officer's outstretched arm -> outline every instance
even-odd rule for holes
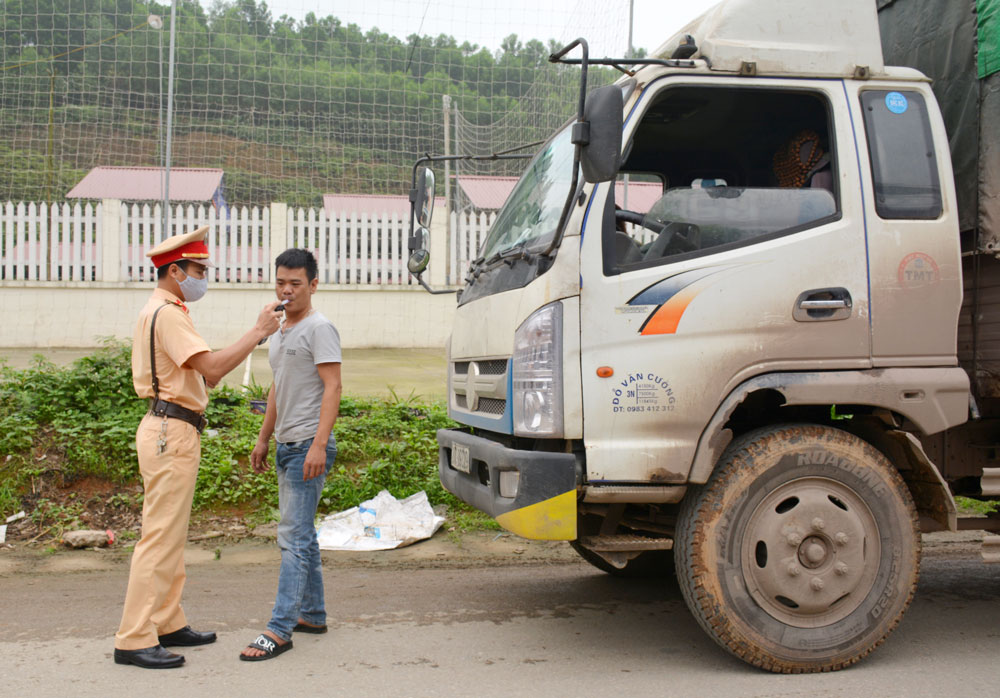
[[[199,372],[209,383],[216,384],[227,374],[242,363],[258,344],[262,340],[277,331],[282,314],[274,310],[280,303],[276,301],[268,304],[261,312],[254,327],[233,344],[221,350],[209,352],[201,352],[189,358],[185,365]]]

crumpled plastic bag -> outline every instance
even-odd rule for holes
[[[393,549],[406,546],[431,537],[445,521],[444,517],[436,515],[430,505],[426,494],[423,490],[399,501],[384,489],[373,498],[356,507],[324,517],[317,527],[319,547],[325,550],[367,551]]]

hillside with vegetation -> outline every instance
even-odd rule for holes
[[[274,17],[266,3],[253,0],[217,1],[207,10],[193,0],[178,2],[172,166],[224,167],[228,203],[260,205],[280,200],[296,205],[320,205],[323,192],[402,194],[408,189],[411,164],[420,154],[444,149],[443,97],[447,95],[461,117],[449,117],[480,130],[478,141],[459,144],[475,152],[485,152],[542,139],[574,112],[578,70],[546,62],[556,43],[508,36],[496,52],[446,35],[400,38],[340,21],[336,16]],[[96,165],[160,165],[163,115],[166,99],[170,5],[129,0],[6,0],[0,4],[0,200],[59,200],[85,172]],[[612,70],[591,71],[593,85],[615,79]],[[157,30],[146,21],[150,14],[162,15],[164,26]]]

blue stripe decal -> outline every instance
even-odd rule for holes
[[[591,208],[595,200],[595,193],[600,184],[596,184],[593,188],[590,196],[587,205],[581,227],[580,234],[580,248],[582,252],[584,237]],[[579,275],[579,287],[581,290],[583,286],[582,267],[582,263]]]
[[[509,406],[505,414],[494,418],[490,418],[479,415],[453,410],[451,418],[464,425],[479,428],[498,433],[512,434],[512,420],[509,416]]]
[[[861,166],[857,132],[853,116],[852,103],[846,88],[846,81],[840,80],[842,87],[851,125],[859,177],[859,186],[861,193],[862,213],[865,244],[866,268],[869,332],[869,356],[871,356],[873,348],[871,344],[873,331],[872,324],[873,313],[871,287],[871,270],[869,244],[869,234],[867,222],[867,206],[863,180],[863,174]]]
[[[663,279],[642,290],[626,303],[629,305],[662,305],[679,292],[691,284],[709,275],[721,272],[732,265],[717,267],[709,267],[685,271]]]

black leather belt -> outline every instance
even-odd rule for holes
[[[201,433],[207,425],[207,420],[202,414],[173,403],[160,399],[151,399],[150,413],[156,416],[164,416],[179,419],[192,425]]]

